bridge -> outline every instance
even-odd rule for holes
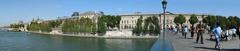
[[[186,39],[180,34],[182,33],[175,34],[174,32],[168,31],[166,33],[167,40],[164,42],[166,42],[164,47],[163,42],[160,37],[155,43],[151,49],[151,51],[219,51],[219,50],[214,48],[215,44],[215,41],[211,40],[210,41],[210,37],[209,34],[205,33],[204,35],[203,33],[204,40],[204,44],[196,43],[196,33],[194,37],[195,38],[190,38],[190,33],[187,34],[187,38]],[[231,40],[227,41],[221,41],[221,45],[222,47],[221,51],[240,51],[240,41],[237,36],[236,39]],[[163,50],[164,49],[166,50]]]

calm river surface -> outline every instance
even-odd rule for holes
[[[83,38],[75,37],[63,36],[49,35],[37,34],[21,32],[14,32],[0,31],[0,51],[149,51],[152,46],[156,40],[157,39],[107,39],[89,38]]]

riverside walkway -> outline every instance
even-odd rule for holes
[[[187,37],[189,38],[185,39],[181,34],[181,33],[176,34],[172,32],[168,32],[165,34],[169,37],[168,38],[171,42],[175,51],[218,51],[218,50],[214,48],[215,44],[215,41],[211,40],[209,40],[209,34],[203,34],[204,42],[204,44],[196,43],[195,44],[196,40],[196,33],[193,39],[190,38],[190,33],[187,34]],[[240,51],[240,40],[238,38],[237,36],[235,40],[223,41],[221,41],[222,50],[220,51]]]

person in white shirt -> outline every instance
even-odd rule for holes
[[[235,39],[236,35],[236,31],[238,31],[234,28],[231,29],[232,33],[232,39]]]
[[[221,49],[220,42],[222,31],[222,30],[219,23],[217,23],[217,26],[211,31],[214,32],[216,44],[215,43],[215,48]]]

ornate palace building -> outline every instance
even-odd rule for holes
[[[144,14],[139,13],[135,14],[131,14],[125,15],[120,15],[122,20],[121,19],[120,28],[122,30],[133,30],[131,29],[135,28],[137,21],[137,19],[141,17],[142,15],[143,19],[143,20],[147,18],[148,17],[157,17],[159,20],[159,24],[162,25],[163,23],[163,14]],[[169,26],[167,27],[171,26],[175,26],[176,24],[174,22],[174,18],[178,16],[179,15],[181,14],[177,14],[167,13],[165,19],[166,17],[166,26]],[[186,23],[183,24],[185,25],[189,25],[190,27],[190,22],[188,21],[190,18],[192,14],[182,14],[186,19]],[[200,22],[201,21],[202,21],[203,18],[207,16],[203,14],[195,14]]]
[[[139,12],[138,13],[132,14],[118,15],[121,16],[120,29],[121,30],[133,30],[131,29],[135,28],[137,22],[137,18],[138,20],[142,15],[143,19],[143,20],[147,18],[148,17],[153,17],[153,16],[158,18],[159,20],[159,24],[162,25],[163,23],[163,14],[143,14]],[[105,14],[103,12],[89,11],[87,12],[82,13],[74,12],[71,16],[59,17],[58,20],[76,20],[81,18],[82,17],[89,18],[96,22],[97,24],[97,18]],[[178,14],[166,13],[166,25],[169,26],[175,26],[176,24],[174,22],[174,18],[178,16],[179,15],[181,14]],[[189,25],[190,27],[190,24],[188,20],[189,20],[192,14],[182,14],[186,19],[186,23],[183,24],[185,25]],[[207,16],[203,14],[195,14],[199,20],[200,21],[202,21],[203,18]]]
[[[105,14],[102,12],[92,11],[88,11],[83,13],[75,12],[70,16],[68,16],[58,17],[58,20],[74,20],[81,19],[81,17],[88,18],[92,19],[96,24],[99,16],[100,17]]]

